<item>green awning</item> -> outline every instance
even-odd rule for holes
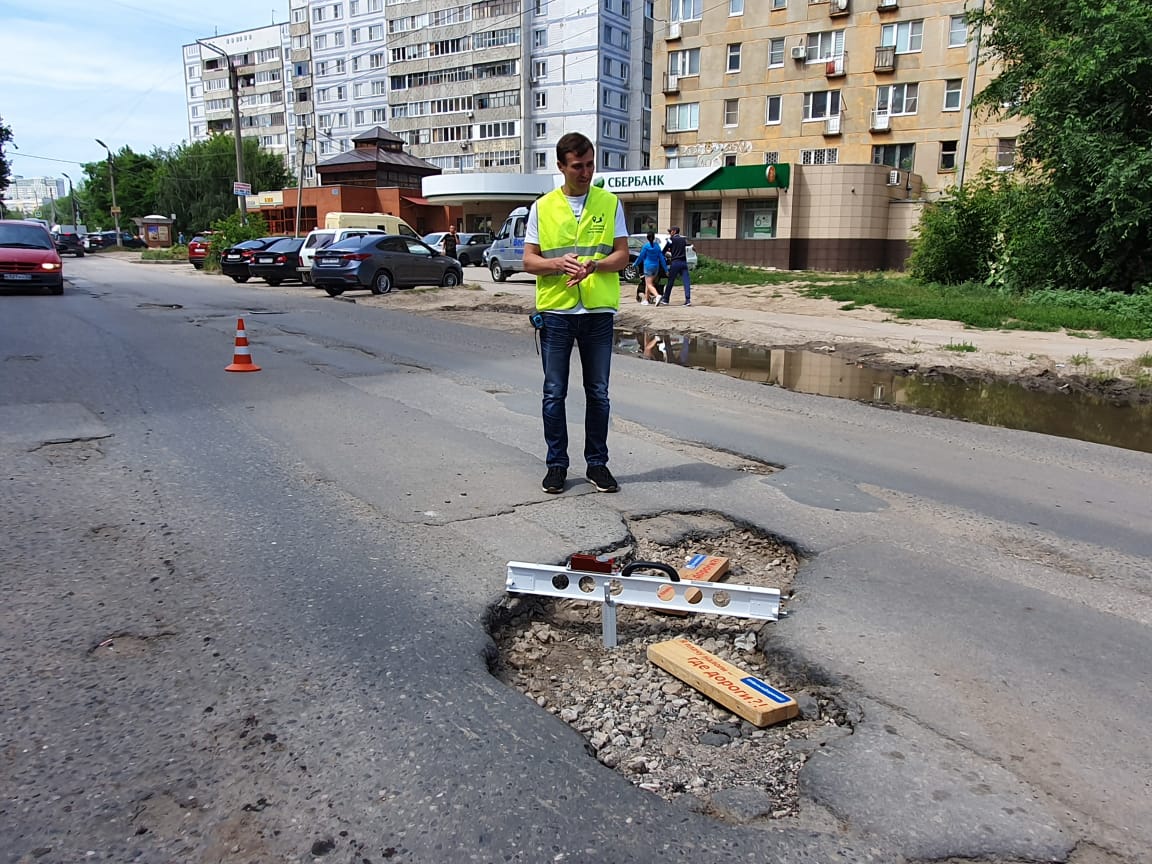
[[[790,180],[790,163],[774,163],[765,165],[725,166],[692,188],[695,191],[711,191],[768,188],[788,189]]]

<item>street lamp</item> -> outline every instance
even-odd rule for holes
[[[244,183],[243,149],[240,126],[239,91],[238,73],[230,55],[221,48],[201,40],[196,40],[199,45],[217,53],[224,58],[228,66],[229,80],[229,87],[231,95],[236,166],[236,179],[238,183]],[[237,195],[242,224],[246,224],[246,196]]]
[[[80,221],[78,204],[75,197],[73,184],[70,176],[62,171],[62,175],[68,180],[69,190],[69,196],[72,207],[74,220],[73,227],[79,235],[79,229]]]
[[[116,199],[114,177],[114,167],[113,158],[110,150],[106,144],[99,139],[94,139],[97,143],[106,150],[110,176],[110,180],[112,204],[111,211],[114,218],[117,247],[123,248],[119,219],[120,210],[116,203]]]

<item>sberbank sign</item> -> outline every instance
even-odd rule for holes
[[[595,179],[596,184],[612,190],[646,189],[651,188],[664,189],[668,188],[663,174],[655,173],[646,175],[611,175]]]
[[[701,168],[668,169],[663,171],[644,171],[605,173],[596,174],[594,185],[616,192],[647,192],[684,191],[692,189],[699,183],[720,170],[720,166]]]

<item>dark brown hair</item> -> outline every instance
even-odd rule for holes
[[[570,153],[579,157],[595,148],[590,139],[581,133],[575,132],[570,132],[561,137],[557,143],[556,148],[557,161],[562,164],[567,164],[567,155]]]

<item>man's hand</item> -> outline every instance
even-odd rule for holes
[[[567,287],[575,287],[596,269],[594,261],[581,262],[575,253],[569,253],[560,258],[561,274],[568,276]]]

